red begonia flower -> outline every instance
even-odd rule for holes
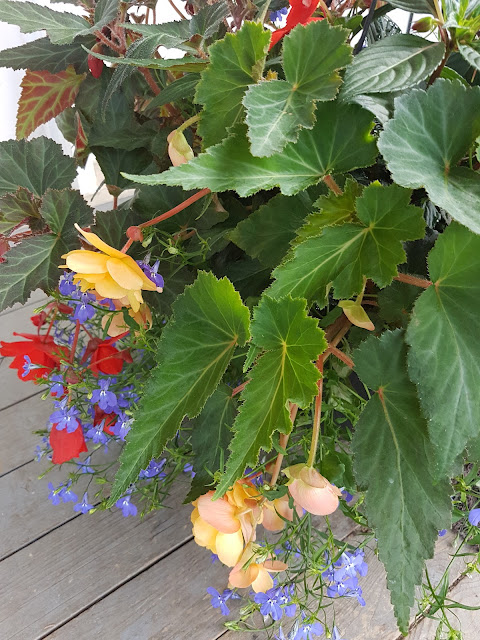
[[[287,34],[295,27],[299,24],[304,25],[312,21],[322,20],[322,17],[314,18],[311,17],[318,5],[318,0],[289,0],[291,7],[286,20],[286,25],[282,28],[278,29],[272,33],[270,46],[270,50],[283,36]]]
[[[14,333],[14,335],[22,337],[27,341],[6,342],[0,341],[0,355],[14,358],[9,367],[13,369],[17,369],[17,374],[20,379],[26,381],[37,380],[49,373],[59,365],[61,357],[66,357],[66,355],[59,346],[55,344],[52,336],[41,336],[34,334],[28,334]],[[26,355],[30,358],[32,365],[36,365],[26,375],[24,369]]]
[[[89,366],[94,375],[98,375],[99,372],[108,375],[117,375],[121,372],[124,362],[133,362],[129,350],[119,350],[112,344],[123,335],[103,341],[98,338],[92,338],[88,343],[81,362],[84,363],[91,356],[91,363]]]
[[[104,421],[103,431],[112,436],[115,435],[111,428],[115,425],[117,420],[117,416],[115,413],[107,414],[97,405],[95,407],[94,420],[93,425],[96,426],[101,422]]]
[[[74,431],[70,433],[65,429],[57,431],[56,424],[53,424],[50,434],[50,442],[53,452],[52,462],[55,464],[61,464],[79,456],[80,453],[88,451],[85,441],[81,425]]]

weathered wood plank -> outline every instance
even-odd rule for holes
[[[449,620],[453,628],[462,632],[462,640],[478,640],[480,637],[480,610],[475,611],[471,611],[455,608],[449,612]],[[477,573],[470,576],[464,576],[448,595],[449,598],[462,604],[473,607],[480,607],[480,574]],[[438,624],[439,623],[425,617],[411,632],[408,637],[409,640],[429,640],[434,638]]]
[[[11,358],[3,358],[0,362],[0,411],[13,406],[17,403],[29,398],[37,395],[43,391],[45,387],[40,387],[31,382],[20,381],[17,375],[17,371],[9,368]]]
[[[43,402],[38,395],[26,400],[0,412],[0,436],[1,440],[0,455],[0,476],[33,459],[35,446],[40,442],[39,436],[32,434],[33,430],[44,428],[52,409],[52,403],[47,400]]]
[[[0,638],[12,640],[32,640],[44,637],[45,633],[58,627],[176,548],[191,538],[190,507],[178,507],[186,490],[185,483],[180,483],[168,501],[175,509],[166,508],[148,515],[142,522],[138,517],[123,518],[119,511],[83,515],[57,529],[0,563]],[[79,638],[121,638],[104,632],[110,624],[104,621],[101,634],[84,635],[83,629]],[[135,616],[135,612],[126,600],[121,606]],[[156,585],[163,590],[163,579]],[[140,639],[148,636],[129,636]]]
[[[76,640],[80,637],[92,638],[100,632],[104,640],[156,639],[161,640],[214,640],[225,633],[224,619],[217,611],[212,609],[206,590],[209,585],[221,590],[228,584],[228,569],[218,562],[212,565],[209,553],[191,541],[105,598],[52,634],[47,636],[49,640]],[[348,535],[354,525],[339,512],[335,530],[339,537]]]
[[[33,291],[27,301],[23,305],[20,303],[16,303],[10,307],[1,312],[0,311],[0,316],[4,316],[14,312],[19,309],[26,307],[31,307],[30,311],[30,315],[34,314],[33,313],[33,309],[43,303],[47,298],[46,294],[40,289]]]

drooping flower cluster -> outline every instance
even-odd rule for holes
[[[332,563],[326,553],[327,567],[321,576],[328,582],[327,595],[333,598],[340,596],[356,598],[361,606],[365,606],[361,588],[358,582],[358,576],[365,577],[368,570],[368,566],[364,558],[364,551],[359,548],[352,553],[344,551],[338,560]]]

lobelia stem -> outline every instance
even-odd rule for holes
[[[315,400],[314,417],[310,450],[308,459],[306,464],[310,467],[314,466],[320,433],[321,413],[323,386],[323,374],[324,354],[321,354],[318,358],[316,364],[317,368],[321,375],[321,376],[317,384],[318,392]]]
[[[431,286],[433,283],[429,280],[421,278],[407,274],[400,273],[394,277],[394,281],[395,280],[406,283],[411,285],[420,287],[425,289]]]
[[[272,475],[269,485],[273,487],[277,482],[284,456],[284,453],[278,453]],[[290,402],[290,419],[292,423],[292,429],[298,410],[298,405]],[[279,441],[280,446],[285,450],[288,443],[289,438],[289,434],[280,434]]]

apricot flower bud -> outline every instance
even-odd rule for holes
[[[194,158],[194,154],[192,149],[188,143],[182,131],[174,130],[167,136],[168,146],[168,153],[173,166],[178,166]]]
[[[312,467],[310,467],[305,464],[297,464],[285,469],[284,472],[289,479],[288,486],[289,491],[295,502],[311,514],[324,516],[333,513],[337,508],[339,504],[339,497],[341,493],[339,489],[333,485],[317,471]]]

